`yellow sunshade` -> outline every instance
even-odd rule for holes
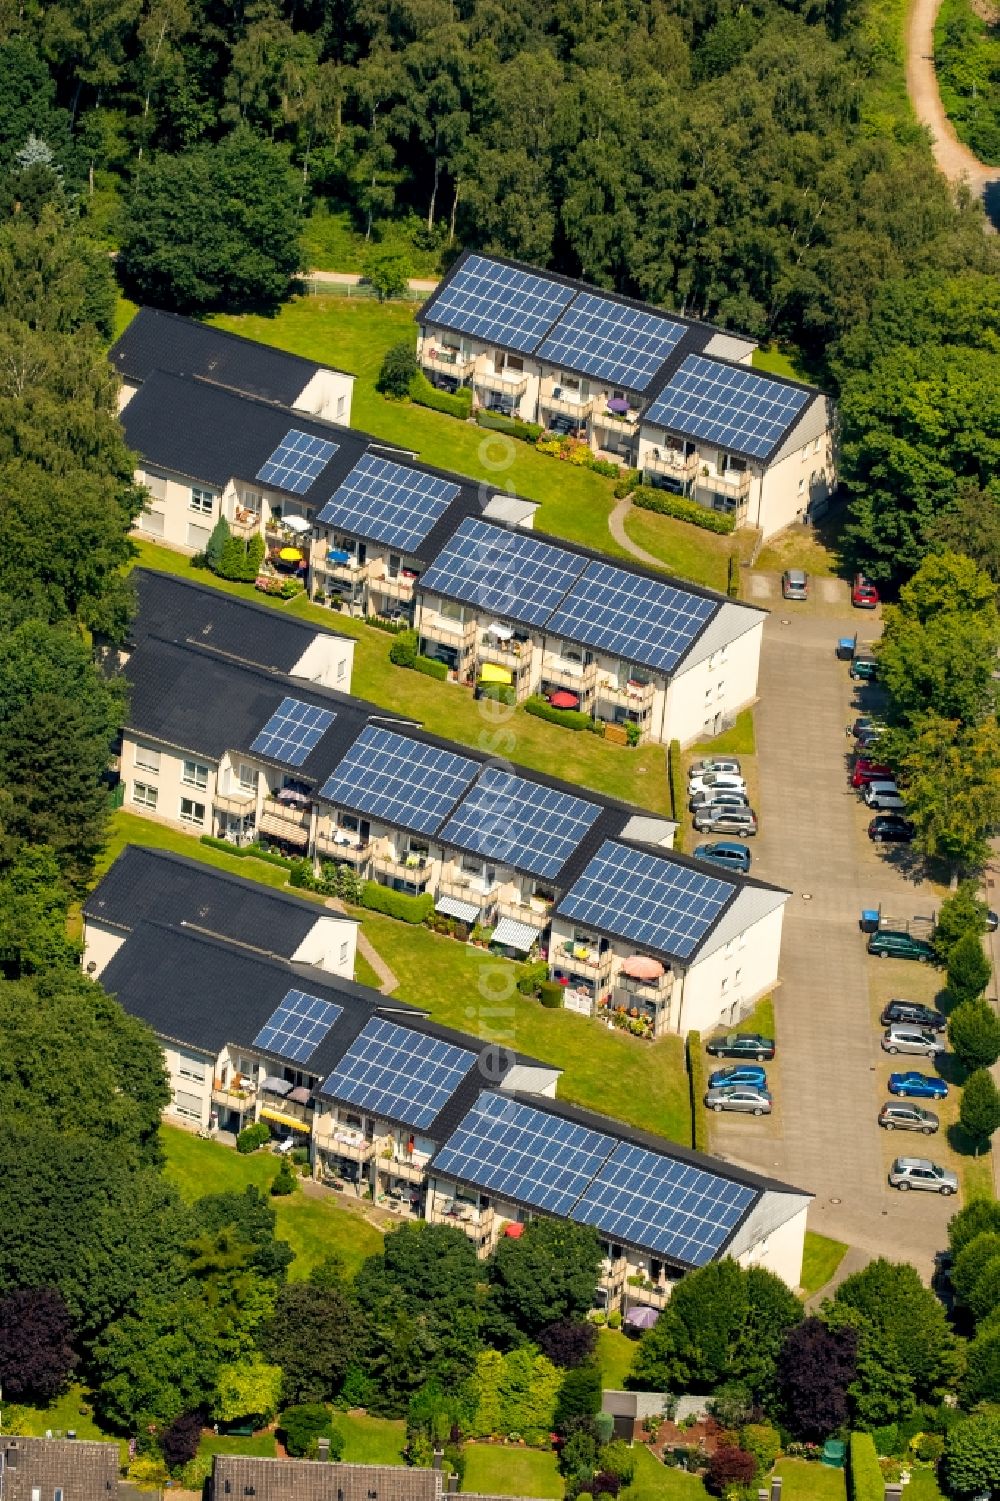
[[[294,1117],[265,1106],[260,1112],[261,1118],[307,1134],[311,1133],[311,1127]]]
[[[291,562],[297,562],[302,560],[303,556],[302,552],[298,549],[294,547],[283,547],[279,553],[279,557],[282,561]]]
[[[502,666],[490,664],[484,664],[480,670],[479,678],[480,682],[490,684],[511,685],[513,681],[512,673]]]

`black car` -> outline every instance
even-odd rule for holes
[[[880,843],[884,842],[911,843],[915,835],[915,826],[899,814],[882,814],[872,819],[868,826],[868,836],[873,842]]]
[[[894,1022],[915,1023],[940,1033],[946,1029],[947,1019],[943,1014],[926,1005],[901,999],[892,999],[883,1008],[880,1018],[881,1025],[885,1027]]]
[[[719,1034],[709,1040],[705,1049],[710,1055],[740,1058],[754,1058],[759,1061],[773,1058],[775,1053],[775,1041],[759,1034],[743,1033]]]

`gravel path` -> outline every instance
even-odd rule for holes
[[[610,514],[608,524],[612,538],[627,552],[639,561],[657,568],[663,568],[662,560],[656,558],[632,541],[625,529],[624,522],[631,508],[631,499],[627,496],[618,502]]]
[[[941,0],[913,0],[907,28],[907,90],[917,118],[930,132],[934,157],[939,169],[951,183],[956,185],[965,177],[974,193],[985,199],[988,211],[994,219],[1000,218],[998,203],[1000,184],[1000,167],[987,167],[960,141],[941,104],[933,58],[934,27]]]

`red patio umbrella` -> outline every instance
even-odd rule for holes
[[[549,704],[558,709],[578,709],[580,701],[578,695],[566,690],[560,690],[549,695]]]

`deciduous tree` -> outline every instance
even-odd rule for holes
[[[321,1403],[335,1397],[358,1346],[357,1316],[343,1288],[316,1286],[307,1282],[293,1282],[281,1290],[276,1301],[274,1314],[264,1331],[262,1345],[268,1360],[283,1368],[282,1399],[289,1404]]]
[[[856,1358],[858,1342],[857,1331],[851,1327],[829,1328],[820,1318],[810,1317],[786,1333],[778,1361],[778,1379],[783,1407],[790,1430],[799,1438],[819,1442],[845,1425],[848,1411],[847,1393],[857,1374]]]
[[[948,1036],[956,1055],[966,1069],[973,1070],[992,1067],[1000,1056],[1000,1022],[987,1004],[980,1000],[964,1001],[955,1008],[948,1020]]]
[[[65,1388],[78,1360],[74,1349],[72,1323],[64,1300],[56,1287],[39,1287],[15,1290],[0,1298],[0,1387],[8,1397],[46,1405]]]
[[[491,1270],[491,1325],[494,1337],[515,1342],[521,1338],[534,1339],[547,1326],[562,1320],[580,1321],[592,1306],[601,1257],[600,1243],[594,1228],[553,1219],[538,1219],[529,1223],[520,1239],[502,1238],[494,1255]]]
[[[964,1499],[991,1493],[1000,1472],[1000,1415],[988,1412],[973,1416],[951,1428],[946,1436],[942,1467],[945,1484],[949,1495]]]

